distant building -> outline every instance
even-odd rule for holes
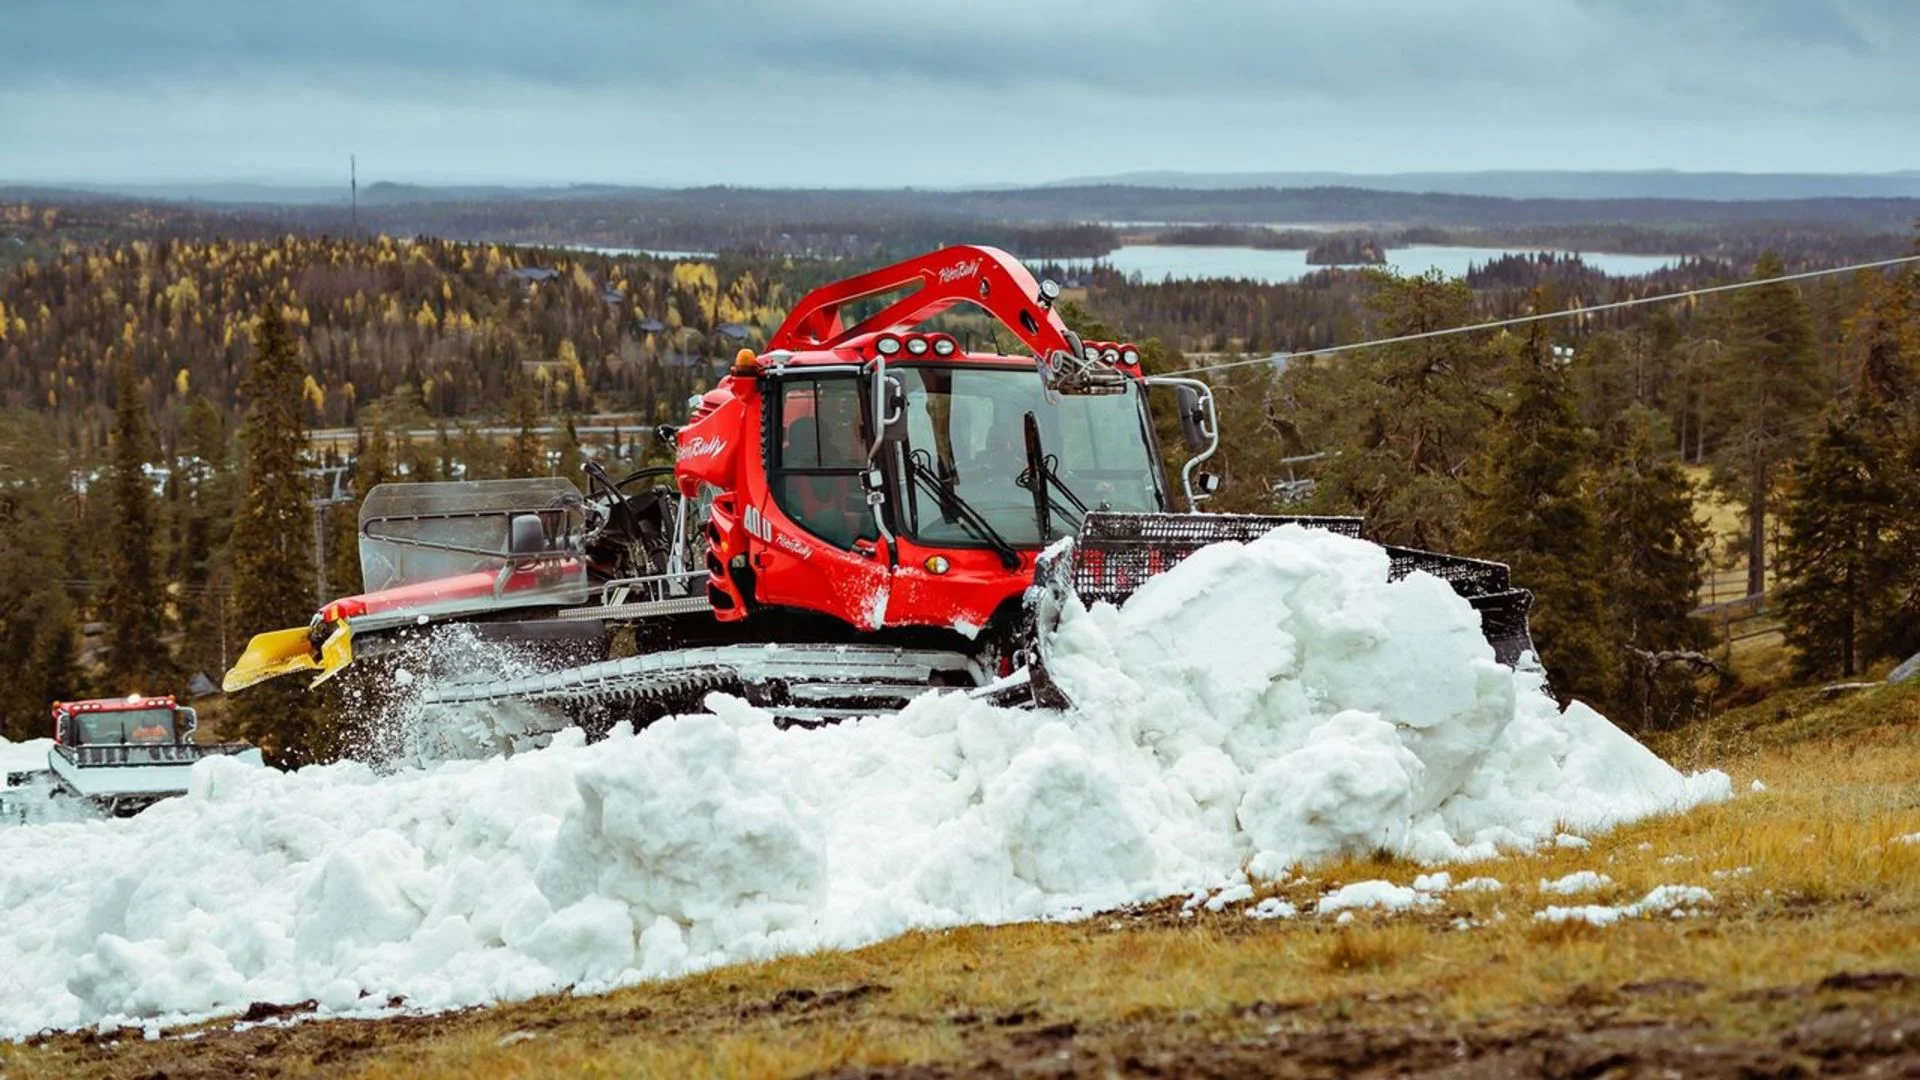
[[[557,269],[543,267],[524,267],[507,270],[507,276],[524,284],[530,291],[536,288],[539,284],[556,279],[560,276]]]

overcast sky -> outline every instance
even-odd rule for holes
[[[1032,182],[1145,169],[1394,171],[1562,168],[1873,172],[1920,167],[1920,0],[1092,0],[1071,4],[1018,0],[920,4],[902,0],[112,0],[0,0],[0,182],[238,180],[332,182],[356,153],[364,181],[885,186]]]

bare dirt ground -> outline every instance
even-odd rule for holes
[[[1070,1002],[1037,1002],[1003,1012],[976,1012],[963,1001],[930,1015],[899,1016],[883,983],[783,987],[769,996],[740,989],[721,1002],[637,1005],[617,997],[546,1003],[379,1021],[330,1021],[209,1031],[197,1038],[146,1041],[138,1033],[62,1036],[17,1052],[4,1075],[120,1076],[180,1079],[330,1075],[689,1075],[618,1051],[654,1037],[743,1034],[777,1024],[784,1040],[858,1043],[876,1027],[925,1026],[941,1029],[953,1051],[930,1060],[858,1064],[791,1072],[780,1061],[723,1051],[723,1057],[684,1063],[692,1073],[855,1077],[1038,1076],[1627,1076],[1920,1076],[1920,971],[1839,971],[1816,981],[1728,993],[1699,979],[1669,978],[1602,986],[1579,982],[1556,997],[1486,1016],[1459,1018],[1432,996],[1414,992],[1253,1001],[1222,1010],[1170,1010],[1113,1022],[1079,1019]]]

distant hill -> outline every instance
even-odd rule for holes
[[[1920,198],[1920,169],[1882,173],[1771,173],[1646,171],[1521,171],[1358,173],[1327,171],[1230,172],[1142,171],[1067,179],[1040,185],[1044,189],[1123,187],[1193,192],[1262,189],[1287,190],[1336,188],[1386,193],[1473,196],[1509,199],[1598,200],[1782,201],[1842,198]],[[676,189],[598,184],[546,185],[429,185],[362,180],[361,205],[402,205],[437,202],[555,201],[666,195],[670,192],[754,190],[716,186]],[[142,184],[81,183],[56,185],[62,189],[154,200],[237,204],[346,205],[349,194],[344,180],[336,185],[219,181]],[[977,196],[1031,190],[1020,185],[996,184],[954,189],[918,188],[926,195]],[[852,189],[793,189],[824,194],[860,194]]]
[[[1106,255],[1133,235],[1191,232],[1193,228],[1272,226],[1284,232],[1419,232],[1418,243],[1516,244],[1588,251],[1706,256],[1742,264],[1769,246],[1835,258],[1878,255],[1909,250],[1920,197],[1854,196],[1748,199],[1510,197],[1335,187],[1251,188],[1146,187],[1132,184],[992,190],[694,188],[674,189],[588,185],[540,188],[446,187],[370,182],[361,187],[357,220],[343,202],[154,202],[163,235],[192,231],[182,213],[231,235],[251,235],[273,228],[339,236],[350,230],[473,241],[868,258],[965,241],[997,245],[1038,258],[1086,258]],[[0,198],[81,206],[127,204],[125,196],[0,187]],[[1284,246],[1263,233],[1252,237],[1253,246]],[[1325,238],[1309,236],[1297,246],[1309,247]]]
[[[1920,198],[1920,170],[1870,174],[1695,172],[1649,170],[1610,172],[1582,171],[1505,171],[1369,174],[1319,171],[1214,173],[1148,171],[1062,180],[1047,187],[1123,186],[1199,190],[1337,187],[1390,192],[1448,194],[1523,199],[1674,199],[1722,201],[1789,200],[1841,197],[1872,198]]]

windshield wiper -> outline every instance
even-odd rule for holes
[[[1027,470],[1016,482],[1034,493],[1036,519],[1042,540],[1050,538],[1050,514],[1056,509],[1066,516],[1074,516],[1073,525],[1077,530],[1090,509],[1062,480],[1049,461],[1042,444],[1038,419],[1034,412],[1028,411],[1024,417]],[[1077,516],[1050,493],[1056,489],[1077,511]]]
[[[947,483],[943,483],[922,460],[910,453],[905,455],[910,474],[931,496],[939,501],[943,509],[951,509],[956,517],[986,541],[998,555],[1006,569],[1016,569],[1020,563],[1019,553],[1005,537],[982,515]]]

